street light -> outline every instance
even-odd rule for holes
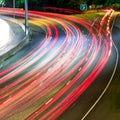
[[[28,0],[24,0],[25,13],[25,32],[27,35],[28,22]],[[14,12],[14,18],[15,16],[15,3],[16,5],[15,0],[13,0],[13,4]]]

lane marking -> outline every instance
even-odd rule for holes
[[[53,99],[53,98],[49,99],[45,104],[46,105],[50,103]]]
[[[81,120],[84,120],[88,116],[88,114],[90,114],[90,113],[97,104],[101,99],[107,90],[110,85],[112,81],[116,71],[118,65],[118,60],[119,60],[119,53],[117,48],[113,40],[111,39],[113,41],[113,45],[115,47],[116,53],[118,55],[116,56],[117,58],[116,59],[115,67],[114,67],[113,73],[107,85],[101,94],[95,102],[87,112],[82,118]],[[113,24],[112,24],[111,31],[112,31],[113,28],[113,25],[114,25],[115,21],[117,15],[115,17],[113,21]],[[110,34],[110,36],[113,36]],[[112,38],[112,37],[111,37]]]

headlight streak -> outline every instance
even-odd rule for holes
[[[27,55],[19,61],[15,63],[7,69],[7,68],[0,73],[1,78],[0,79],[1,84],[11,81],[10,83],[3,87],[1,86],[0,95],[0,102],[1,100],[0,107],[0,118],[5,118],[13,116],[18,113],[22,111],[28,107],[37,103],[41,99],[62,83],[66,83],[48,99],[46,99],[43,101],[27,115],[24,117],[27,119],[48,119],[52,120],[57,118],[60,115],[80,96],[95,79],[103,69],[107,62],[111,53],[112,47],[112,42],[109,36],[110,31],[109,30],[109,23],[114,11],[112,10],[107,12],[100,22],[100,28],[99,24],[95,23],[95,25],[92,29],[90,25],[91,23],[90,21],[86,21],[65,15],[54,14],[30,11],[29,13],[31,20],[33,19],[39,22],[39,17],[42,17],[42,24],[46,29],[45,31],[46,35],[41,45],[41,43]],[[89,31],[92,37],[90,41],[85,40],[81,30],[76,24],[79,24]],[[98,56],[99,52],[99,59],[96,64],[88,75],[84,80],[85,81],[80,81],[81,76],[92,66],[92,64]],[[33,69],[22,76],[18,77],[17,79],[12,82],[12,77],[13,78],[29,68],[30,67],[37,62],[37,64]],[[60,29],[64,31],[65,35],[62,39],[60,36],[60,32],[57,26],[60,26]],[[79,84],[67,95],[67,91],[71,89],[78,81]],[[23,16],[23,10],[17,10],[15,14],[19,13],[20,16]],[[69,80],[66,79],[79,69],[79,71]],[[2,12],[8,12],[13,15],[12,10],[3,9]],[[103,26],[107,28],[103,31]],[[51,109],[48,108],[53,105]],[[62,96],[66,94],[64,98]],[[47,110],[47,113],[44,112]],[[95,34],[98,33],[98,35]]]

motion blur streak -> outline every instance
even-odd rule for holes
[[[29,24],[32,26],[36,26],[39,28],[38,32],[43,33],[42,38],[40,34],[38,38],[33,38],[34,44],[39,39],[36,46],[31,48],[30,51],[23,56],[14,63],[12,63],[5,68],[0,71],[0,119],[13,119],[17,118],[30,120],[35,119],[45,120],[46,119],[53,120],[59,117],[72,103],[76,101],[79,96],[84,92],[101,72],[106,64],[110,56],[112,49],[112,41],[110,38],[110,32],[109,25],[114,12],[113,10],[108,10],[103,17],[98,19],[94,22],[84,19],[80,19],[71,16],[52,13],[46,12],[41,12],[29,11]],[[0,14],[13,15],[13,9],[7,8],[0,8]],[[24,17],[24,10],[15,9],[15,14],[19,17]]]

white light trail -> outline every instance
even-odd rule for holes
[[[8,43],[9,41],[10,30],[9,26],[7,22],[1,19],[0,20],[0,49]]]

